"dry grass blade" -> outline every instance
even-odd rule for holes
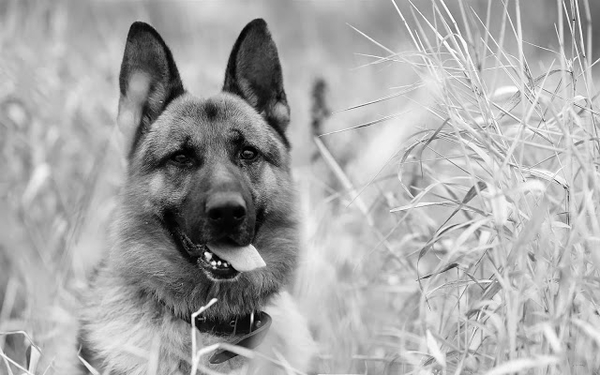
[[[313,139],[322,158],[334,174],[343,187],[348,196],[351,197],[351,202],[355,202],[356,206],[364,216],[369,226],[373,225],[372,219],[366,204],[362,200],[359,193],[353,185],[350,179],[346,174],[322,141],[318,137],[314,137]]]
[[[362,124],[342,129],[328,132],[319,135],[319,137],[322,137],[338,133],[361,129],[373,126],[393,119],[402,116],[408,112],[402,112],[396,114],[390,115]],[[320,149],[319,144],[316,146]]]
[[[503,375],[508,374],[521,373],[528,370],[536,368],[544,368],[558,363],[559,359],[555,357],[547,356],[541,356],[534,358],[525,358],[513,360],[502,364],[487,372],[485,375]]]

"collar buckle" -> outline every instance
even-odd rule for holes
[[[254,313],[244,317],[236,319],[236,323],[234,329],[238,329],[239,320],[243,320],[249,322],[248,331],[249,332],[230,343],[232,344],[251,349],[253,349],[260,345],[265,338],[272,321],[272,318],[266,313],[261,311],[256,313],[256,318]],[[217,351],[210,357],[209,362],[211,364],[220,364],[238,355],[237,354],[223,349]]]

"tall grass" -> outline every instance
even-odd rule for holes
[[[354,265],[363,272],[350,282],[354,295],[338,286],[337,293],[343,295],[347,322],[335,324],[340,329],[329,337],[332,347],[352,346],[351,350],[338,349],[339,356],[354,359],[346,368],[373,373],[436,374],[600,374],[600,282],[600,143],[598,123],[597,93],[592,76],[591,21],[589,1],[557,1],[556,30],[557,49],[544,49],[553,55],[551,61],[530,61],[526,55],[520,1],[503,2],[503,11],[493,11],[493,1],[488,1],[487,14],[478,14],[460,0],[458,13],[453,14],[444,0],[431,1],[427,15],[412,2],[408,10],[393,3],[414,51],[397,53],[381,45],[386,54],[375,58],[373,64],[398,63],[400,70],[407,65],[416,71],[436,103],[426,109],[433,118],[405,143],[387,165],[396,175],[377,175],[373,183],[394,218],[389,231],[383,233],[381,226],[370,229],[380,234],[372,246],[379,249],[360,256]],[[343,332],[353,328],[364,340],[343,339]],[[334,363],[332,357],[322,358],[325,365]],[[347,243],[342,242],[340,252],[348,252]],[[362,301],[372,301],[368,305],[351,306]],[[371,220],[364,215],[364,227]],[[316,239],[331,236],[314,234]],[[373,212],[383,221],[381,212]]]

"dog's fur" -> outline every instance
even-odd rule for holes
[[[229,340],[191,330],[189,316],[214,298],[219,301],[204,312],[208,318],[226,320],[258,310],[265,310],[273,316],[273,323],[266,340],[257,350],[306,372],[313,348],[307,326],[286,290],[296,265],[299,243],[290,165],[289,144],[285,134],[290,117],[277,50],[265,22],[258,18],[244,28],[234,46],[226,69],[223,93],[201,100],[185,91],[171,53],[160,35],[149,25],[139,22],[133,23],[128,35],[120,76],[119,126],[128,141],[128,172],[114,220],[109,253],[94,277],[81,318],[80,340],[82,357],[103,374],[190,374],[193,333],[197,335],[198,347]],[[194,262],[172,233],[175,225],[197,245],[226,239],[239,245],[254,244],[267,266],[240,274],[234,280],[217,280]],[[243,223],[234,229],[215,227],[207,217],[207,202],[224,191],[245,202],[247,213]],[[242,372],[254,367],[240,355],[220,365],[209,365],[204,355],[200,365],[219,371]],[[263,368],[256,373],[274,373]]]

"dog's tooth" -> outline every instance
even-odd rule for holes
[[[217,264],[216,261],[212,260],[214,261],[211,261],[211,265],[214,267],[216,267]]]
[[[217,265],[220,266],[221,266],[222,262],[221,261],[217,261]]]
[[[227,262],[223,262],[223,266],[225,267],[229,267],[229,264]]]
[[[212,253],[208,252],[204,252],[204,256],[207,260],[211,260],[213,255]]]

